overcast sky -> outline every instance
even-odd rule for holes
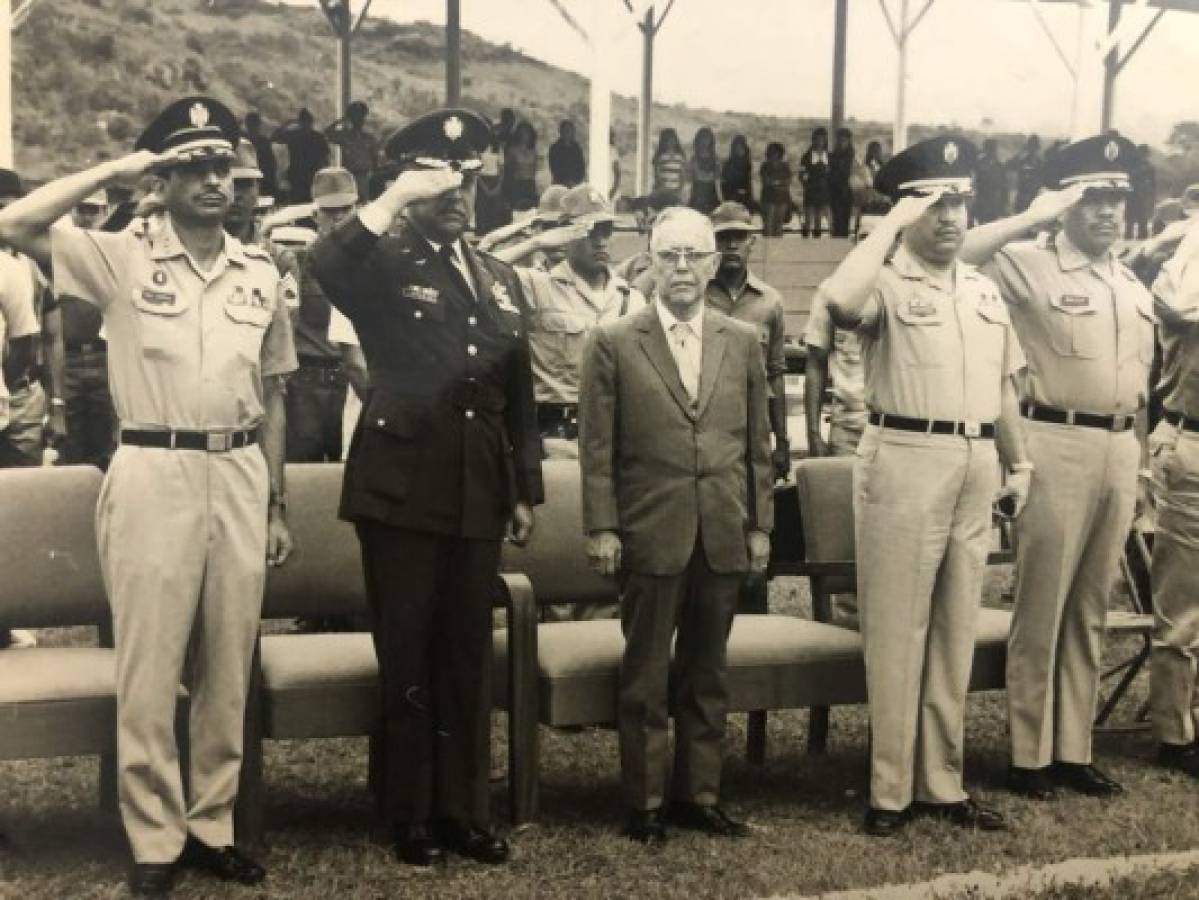
[[[827,115],[830,102],[834,0],[678,0],[656,43],[655,94],[665,102],[784,115]],[[989,119],[1000,129],[1064,133],[1068,127],[1072,89],[1070,76],[1024,0],[937,0],[910,41],[909,121],[981,126]],[[1199,117],[1199,15],[1170,11],[1122,73],[1117,90],[1115,126],[1135,140],[1161,144],[1175,122]],[[461,0],[463,27],[496,43],[507,43],[547,62],[586,73],[588,50],[548,0]],[[865,119],[891,120],[894,111],[896,50],[877,0],[851,0],[846,113]],[[635,96],[640,84],[640,35],[627,16],[627,24],[614,44],[614,90]],[[370,14],[444,24],[445,0],[375,0]],[[1072,54],[1076,37],[1074,5],[1054,3],[1044,14],[1060,43]],[[585,25],[590,0],[560,0]],[[1153,13],[1132,9],[1124,15],[1145,22]],[[913,12],[924,0],[910,0]],[[900,0],[886,0],[897,11]],[[364,0],[351,0],[356,11]],[[315,0],[287,0],[307,5]],[[1086,106],[1098,109],[1094,97]]]

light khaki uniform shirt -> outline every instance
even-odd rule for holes
[[[986,423],[995,421],[1000,414],[1002,379],[1019,371],[1026,364],[1006,309],[993,282],[968,264],[954,263],[952,292],[945,289],[902,245],[881,271],[872,297],[867,301],[857,331],[861,339],[865,378],[865,400],[869,410],[916,418]]]
[[[1199,419],[1199,252],[1184,258],[1174,257],[1165,264],[1153,286],[1156,311],[1160,318],[1160,337],[1163,352],[1160,391],[1165,409]]]
[[[259,424],[264,414],[262,378],[294,372],[297,362],[279,273],[266,251],[225,236],[224,248],[209,272],[202,271],[183,247],[168,217],[153,227],[118,233],[87,231],[63,223],[51,229],[52,260],[56,289],[99,306],[104,314],[113,402],[123,427],[220,431],[250,429]]]
[[[1154,352],[1154,315],[1151,295],[1130,271],[1112,255],[1097,263],[1086,257],[1062,232],[1052,240],[1026,241],[1006,246],[982,268],[995,281],[1010,308],[1012,319],[1029,364],[1021,385],[1022,400],[1056,408],[1105,415],[1134,412],[1147,402],[1149,372]]]
[[[517,268],[527,306],[528,334],[536,401],[540,403],[577,404],[583,352],[589,334],[597,325],[640,310],[646,305],[644,297],[611,269],[605,287],[596,291],[564,260],[548,272],[527,268]]]

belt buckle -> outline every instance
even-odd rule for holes
[[[982,434],[981,422],[967,420],[962,423],[964,436],[968,438],[980,438]]]
[[[206,448],[207,452],[230,452],[233,448],[233,433],[210,432],[206,434]]]

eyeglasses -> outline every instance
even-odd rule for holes
[[[225,157],[215,159],[199,159],[182,162],[171,168],[183,175],[196,178],[206,178],[210,173],[221,179],[228,177],[231,171],[231,161]]]
[[[665,265],[676,267],[683,261],[688,267],[694,267],[714,256],[716,251],[700,250],[689,248],[670,248],[656,251],[655,255],[658,261]]]

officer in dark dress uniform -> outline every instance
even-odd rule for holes
[[[381,674],[385,753],[381,789],[400,861],[418,866],[440,863],[447,849],[490,864],[505,861],[509,848],[489,830],[488,803],[492,606],[502,538],[523,544],[533,529],[532,506],[542,500],[540,451],[527,341],[520,317],[520,283],[510,267],[469,247],[460,237],[470,221],[479,153],[490,142],[490,128],[481,117],[464,109],[442,109],[419,118],[390,136],[385,151],[402,172],[378,199],[314,243],[310,268],[331,301],[356,327],[374,387],[350,445],[340,516],[357,524]]]

